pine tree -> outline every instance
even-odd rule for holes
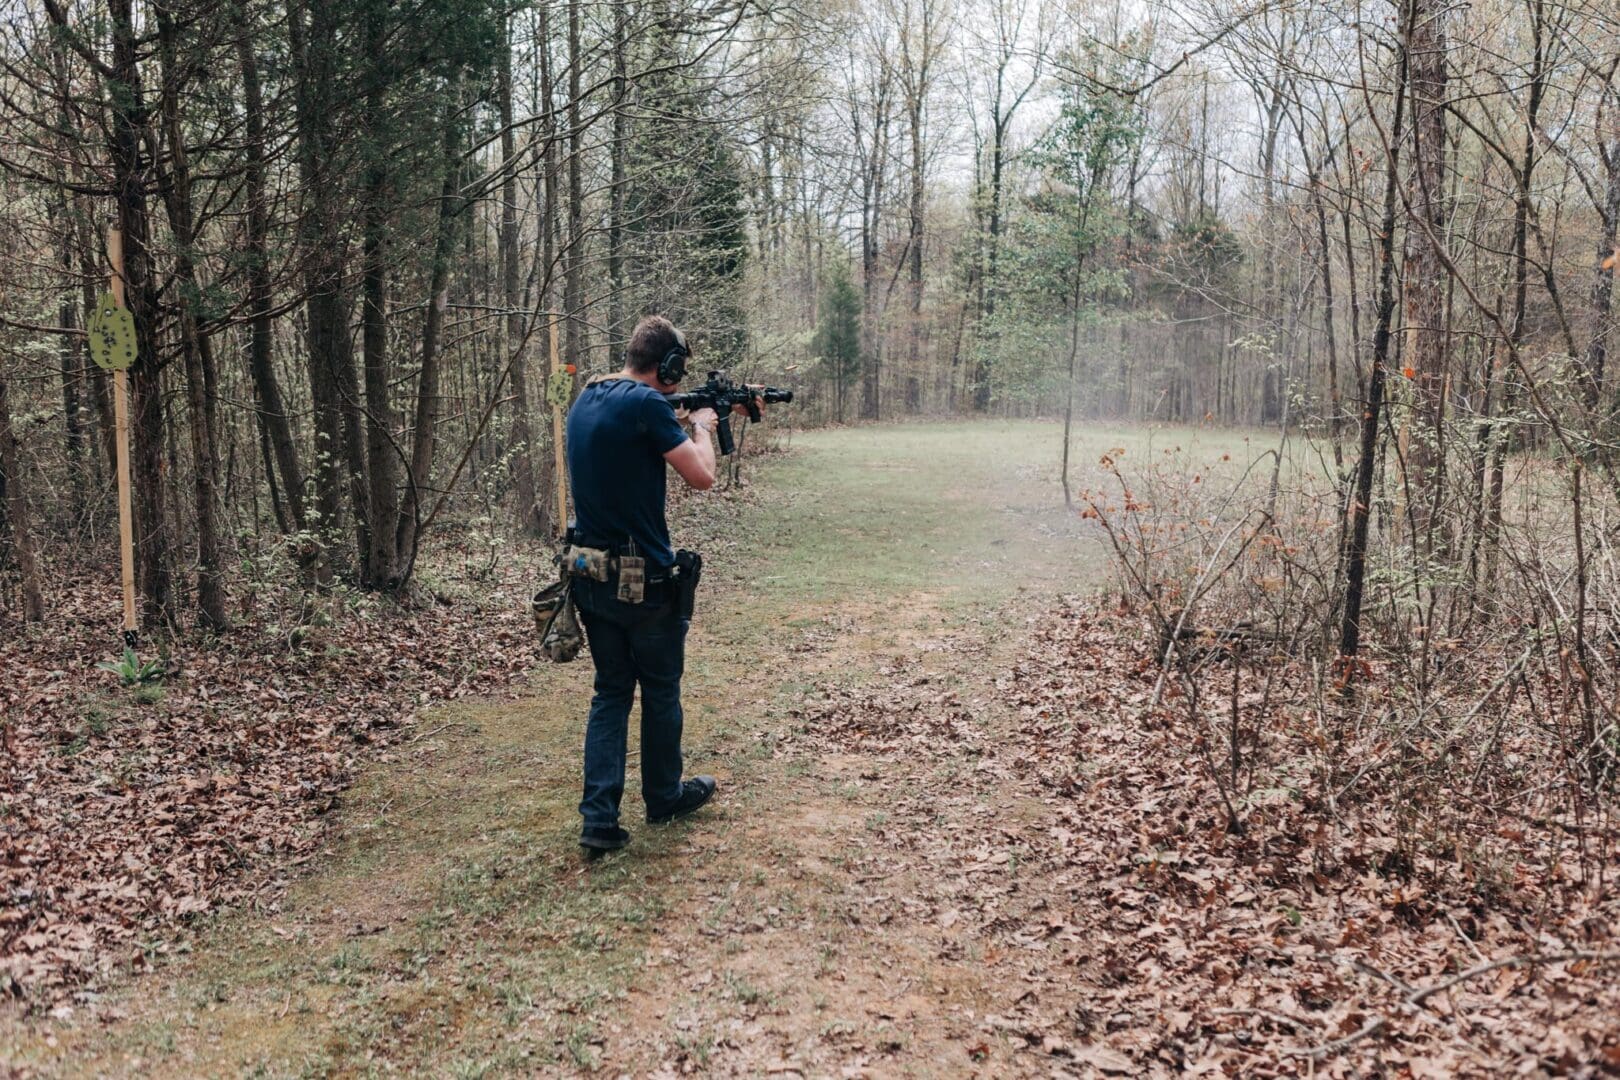
[[[860,335],[861,299],[853,283],[847,262],[834,263],[830,278],[822,296],[817,329],[813,346],[824,374],[834,382],[837,421],[843,422],[847,390],[861,372]]]
[[[733,136],[718,120],[709,88],[688,86],[676,74],[653,79],[641,93],[659,100],[658,112],[636,122],[627,153],[629,178],[625,193],[627,279],[633,283],[626,310],[663,313],[691,332],[704,367],[729,368],[746,357],[748,340],[747,317],[740,303],[749,246],[742,156]]]

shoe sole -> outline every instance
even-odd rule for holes
[[[704,807],[714,796],[718,790],[717,786],[708,790],[703,800],[691,807],[670,815],[658,817],[647,817],[648,825],[661,825],[671,823],[689,816]]]
[[[603,853],[620,850],[628,846],[631,840],[628,836],[616,843],[608,840],[582,836],[578,842],[582,850]]]

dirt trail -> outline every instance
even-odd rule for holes
[[[516,705],[459,706],[438,711],[349,795],[328,854],[280,900],[216,919],[159,970],[68,1014],[9,1021],[0,1034],[12,1064],[48,1075],[682,1074],[928,1075],[1085,1073],[1115,1062],[1089,1059],[1059,1028],[1037,1041],[1003,1018],[1038,1001],[1046,1018],[1083,1008],[1084,981],[1058,911],[1068,902],[1019,865],[1043,817],[1039,778],[1021,775],[1001,748],[1016,727],[994,695],[994,677],[1023,646],[1028,616],[1098,579],[1098,542],[1060,505],[1055,429],[1044,425],[960,424],[871,428],[801,437],[792,453],[760,467],[746,497],[686,506],[717,571],[693,631],[688,677],[688,766],[721,776],[724,798],[697,822],[650,830],[628,797],[629,852],[587,868],[575,853],[579,726],[590,675],[587,662],[537,673],[534,696]],[[1086,439],[1076,459],[1089,463],[1121,436],[1105,432]],[[1031,913],[1051,909],[1049,932],[1027,941]]]

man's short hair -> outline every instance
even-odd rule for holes
[[[668,353],[679,346],[680,339],[676,329],[669,319],[660,315],[648,315],[640,319],[632,332],[627,348],[627,363],[631,370],[640,373],[646,373],[654,370]]]

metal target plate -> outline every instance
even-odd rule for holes
[[[120,308],[110,292],[101,296],[88,325],[88,342],[91,358],[97,366],[110,371],[126,370],[134,364],[137,355],[138,343],[133,315],[126,309]]]
[[[551,373],[548,378],[546,392],[546,396],[548,403],[558,410],[566,411],[569,405],[573,389],[573,377],[567,370],[559,370]]]

